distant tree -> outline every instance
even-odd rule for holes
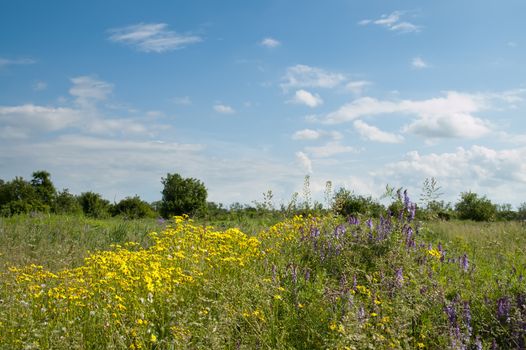
[[[463,192],[459,201],[456,203],[455,208],[459,219],[467,220],[482,221],[491,221],[495,219],[497,211],[496,206],[488,199],[484,196],[480,197],[475,193],[471,192]]]
[[[179,215],[186,214],[193,215],[199,210],[206,208],[207,202],[207,192],[206,188],[202,182],[193,178],[184,178],[178,174],[172,174],[168,173],[166,178],[162,178],[161,181],[164,187],[162,191],[161,212],[162,216],[166,218],[175,215]]]
[[[360,214],[378,217],[386,210],[383,205],[377,202],[370,197],[363,196],[354,194],[350,191],[344,188],[340,188],[335,194],[332,202],[334,211],[338,214],[345,216]]]
[[[132,219],[136,219],[141,218],[148,217],[152,218],[157,216],[155,212],[151,206],[146,202],[142,200],[137,196],[132,197],[127,197],[116,204],[112,208],[112,215],[121,215],[127,218]]]
[[[32,177],[31,184],[35,190],[38,198],[43,204],[51,208],[55,199],[56,195],[56,190],[50,178],[51,177],[50,173],[46,171],[41,170],[33,172]]]
[[[61,214],[79,214],[83,212],[82,208],[76,196],[70,193],[68,189],[65,189],[57,193],[52,209],[54,213]]]
[[[84,214],[89,217],[98,218],[104,218],[109,216],[110,202],[107,200],[102,198],[100,194],[89,191],[91,192],[83,192],[78,198],[78,200]]]
[[[504,203],[506,204],[500,204],[496,205],[496,219],[502,221],[508,221],[517,220],[518,218],[518,214],[517,212],[513,210],[512,205],[508,203]]]
[[[34,187],[28,182],[21,177],[16,177],[13,180],[6,182],[0,185],[0,211],[2,216],[7,216],[32,212],[33,211],[45,211],[49,210],[49,207],[45,206],[39,198]]]
[[[526,220],[526,202],[524,202],[520,204],[517,211],[517,218],[520,220]]]

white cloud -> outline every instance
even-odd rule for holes
[[[326,144],[321,146],[314,146],[305,148],[306,152],[312,155],[317,158],[325,158],[344,153],[353,153],[358,152],[352,147],[343,145],[337,141],[331,141]]]
[[[13,59],[9,59],[0,57],[0,68],[9,66],[10,65],[25,65],[32,64],[36,63],[36,60],[28,58]]]
[[[421,57],[417,56],[418,57],[414,57],[411,61],[411,66],[416,69],[422,69],[427,68],[429,67],[428,63],[424,61]]]
[[[230,106],[222,104],[217,104],[213,106],[214,110],[218,113],[225,114],[231,114],[235,113],[235,110]]]
[[[346,77],[342,74],[329,72],[323,69],[306,65],[299,64],[288,68],[285,75],[282,79],[284,82],[280,85],[285,92],[292,88],[333,88],[345,81]]]
[[[20,132],[26,133],[30,131],[57,131],[72,126],[81,121],[82,117],[79,111],[69,108],[59,108],[39,106],[31,104],[16,106],[0,106],[0,121],[5,125],[11,128],[14,128]]]
[[[372,84],[371,82],[363,80],[359,81],[351,81],[347,83],[345,87],[347,91],[349,91],[354,94],[358,96],[362,94],[366,87]]]
[[[302,153],[301,151],[296,153],[296,156],[298,160],[303,167],[308,173],[312,173],[313,172],[312,167],[312,162],[310,158],[303,152]]]
[[[33,90],[38,91],[42,91],[47,89],[47,83],[43,81],[36,81],[33,85]]]
[[[292,137],[293,140],[315,140],[319,139],[323,137],[329,137],[333,140],[340,140],[344,137],[340,132],[336,131],[315,130],[309,129],[304,129],[295,132]]]
[[[379,19],[373,20],[369,19],[365,19],[358,22],[358,24],[363,26],[367,25],[374,24],[384,27],[392,31],[396,31],[404,33],[413,32],[419,32],[421,27],[407,21],[402,21],[402,16],[404,16],[406,12],[402,11],[394,11],[393,13],[387,14],[382,15]]]
[[[310,129],[304,129],[302,130],[296,131],[292,137],[292,139],[297,140],[315,140],[320,138],[322,134],[318,131]]]
[[[363,138],[373,141],[384,143],[401,143],[403,140],[403,136],[390,133],[381,130],[374,126],[372,126],[360,120],[356,120],[354,123],[355,128]]]
[[[347,122],[366,116],[398,113],[418,118],[405,127],[405,131],[428,137],[436,138],[459,137],[475,138],[483,136],[491,130],[491,126],[488,121],[475,117],[473,114],[490,108],[490,101],[497,96],[485,95],[481,94],[477,95],[448,91],[446,96],[422,100],[383,101],[368,97],[359,98],[333,112],[325,116],[324,122],[328,124]],[[498,95],[499,99],[506,97]]]
[[[70,79],[73,84],[69,91],[72,96],[76,97],[76,103],[81,106],[86,107],[90,106],[96,102],[104,100],[110,95],[113,89],[113,85],[104,81],[100,80],[90,76],[81,76]]]
[[[125,27],[112,29],[108,30],[111,34],[109,38],[111,41],[123,43],[135,47],[138,51],[160,53],[180,49],[190,44],[201,42],[202,38],[198,36],[189,34],[180,34],[174,31],[168,29],[167,23],[153,23],[149,24],[141,23],[140,24],[132,25]]]
[[[403,160],[388,164],[381,172],[382,177],[403,183],[414,183],[419,182],[428,177],[434,177],[438,179],[439,183],[448,184],[442,188],[451,196],[456,196],[461,192],[471,190],[478,192],[485,190],[492,200],[496,200],[502,203],[523,200],[522,198],[517,198],[517,193],[523,193],[526,189],[526,165],[523,160],[526,159],[526,148],[497,150],[482,146],[473,146],[469,149],[459,148],[452,152],[438,154],[434,153],[422,155],[417,151],[409,152]]]
[[[298,104],[302,104],[307,106],[313,108],[317,107],[323,104],[323,101],[319,94],[314,94],[302,89],[296,91],[294,97],[290,102]]]
[[[265,38],[260,42],[261,45],[266,47],[269,48],[273,48],[277,47],[281,45],[281,42],[273,38],[269,37]]]

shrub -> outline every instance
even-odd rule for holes
[[[176,215],[188,214],[193,215],[199,210],[206,208],[207,202],[207,192],[206,188],[202,182],[193,178],[184,178],[178,174],[172,174],[168,173],[166,178],[162,178],[162,183],[164,187],[162,192],[161,211],[162,216],[166,218]]]
[[[135,219],[149,217],[151,218],[156,217],[156,213],[152,208],[147,202],[141,200],[138,196],[132,197],[127,197],[112,207],[112,215],[122,215],[130,219]]]
[[[68,189],[65,189],[58,193],[53,204],[53,212],[60,214],[78,214],[82,213],[82,208],[76,196],[70,193]]]
[[[106,200],[101,197],[101,195],[90,191],[82,193],[78,198],[78,200],[84,214],[89,217],[97,218],[101,218],[108,217],[109,213],[110,203]]]
[[[341,187],[334,196],[333,203],[333,210],[340,215],[346,216],[359,214],[368,215],[376,217],[380,216],[385,210],[383,205],[373,200],[370,196],[368,197],[353,194],[353,193]]]
[[[484,196],[480,197],[475,193],[471,192],[462,192],[460,201],[456,203],[455,208],[458,214],[459,219],[465,220],[484,221],[491,221],[495,219],[497,210],[495,205],[488,199]]]

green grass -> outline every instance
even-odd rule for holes
[[[0,349],[23,348],[56,349],[84,348],[107,349],[141,348],[150,349],[417,349],[492,348],[494,342],[501,349],[519,348],[525,340],[526,298],[526,226],[517,222],[479,223],[461,221],[413,223],[393,221],[388,235],[382,237],[379,220],[374,220],[372,234],[363,217],[359,226],[331,216],[290,220],[272,227],[281,219],[273,216],[247,217],[226,216],[220,220],[200,220],[185,228],[181,223],[174,225],[175,231],[162,232],[165,225],[153,220],[126,221],[122,219],[94,220],[81,217],[43,215],[0,218],[0,267],[42,265],[53,273],[81,266],[87,270],[74,270],[91,283],[98,292],[81,302],[88,306],[77,306],[78,299],[66,300],[57,294],[74,295],[79,277],[48,278],[42,271],[0,273]],[[155,290],[146,288],[145,281],[177,268],[194,279],[191,283],[162,280]],[[235,226],[260,242],[258,253],[245,251],[245,235],[232,242],[230,231],[220,232]],[[97,256],[101,265],[91,265],[83,259],[99,249],[109,253]],[[167,239],[161,244],[147,235],[154,230]],[[139,246],[116,249],[111,245],[138,242]],[[43,296],[30,297],[41,288],[49,292]],[[133,286],[127,286],[131,276],[139,277]],[[410,237],[409,224],[420,232]],[[236,257],[246,255],[242,263],[237,263]],[[213,251],[221,252],[221,258],[214,258]],[[437,251],[440,242],[445,253]],[[60,306],[64,312],[51,312]],[[217,232],[205,225],[217,226]],[[183,258],[173,260],[179,252]]]

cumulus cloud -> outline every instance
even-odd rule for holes
[[[422,59],[421,57],[417,56],[418,57],[414,57],[411,61],[411,66],[416,69],[424,69],[429,67],[429,64]]]
[[[382,143],[399,143],[403,142],[403,136],[394,134],[386,132],[381,130],[374,126],[368,124],[360,120],[356,120],[354,123],[354,127],[359,133],[365,139]]]
[[[43,81],[36,81],[33,85],[33,90],[36,91],[42,91],[47,89],[47,83]]]
[[[260,45],[264,46],[268,48],[273,48],[277,47],[281,45],[281,42],[275,39],[270,37],[265,37],[267,38],[262,39],[260,43]]]
[[[235,110],[230,106],[222,104],[217,104],[213,106],[213,108],[217,113],[224,114],[231,114],[235,113]]]
[[[419,32],[421,29],[421,27],[414,24],[401,18],[407,13],[404,11],[394,11],[393,13],[387,14],[382,15],[379,19],[374,20],[368,19],[361,20],[358,24],[363,26],[372,24],[384,27],[391,31],[402,32],[400,33]]]
[[[188,96],[184,96],[180,97],[176,97],[172,99],[173,102],[178,105],[191,105],[192,103],[192,101],[190,97]]]
[[[60,108],[40,106],[31,104],[16,106],[0,106],[0,119],[2,123],[10,128],[3,130],[18,130],[19,134],[23,129],[26,133],[30,131],[57,131],[71,126],[76,124],[82,120],[82,114],[75,109],[59,107]]]
[[[302,89],[296,91],[294,97],[290,102],[292,103],[305,105],[311,108],[314,108],[319,106],[323,104],[323,99],[318,95],[320,94],[314,94]]]
[[[352,81],[348,82],[345,86],[345,89],[358,96],[362,94],[366,87],[372,84],[371,82],[363,80],[358,80],[360,81]]]
[[[416,117],[416,119],[405,127],[405,131],[428,137],[437,138],[459,137],[474,138],[480,137],[490,132],[491,126],[489,122],[475,116],[474,113],[489,109],[491,105],[491,101],[495,96],[480,94],[470,94],[448,91],[445,96],[423,100],[412,100],[390,101],[379,100],[369,97],[359,98],[326,115],[323,121],[328,124],[333,124],[347,122],[366,116],[370,116],[396,113]]]
[[[96,102],[105,100],[111,94],[113,89],[113,85],[104,81],[95,78],[90,76],[81,76],[70,79],[73,85],[70,89],[69,93],[76,98],[76,103],[83,107],[90,106]]]
[[[0,68],[6,67],[12,65],[25,65],[32,64],[36,63],[36,60],[29,58],[9,59],[0,57]]]
[[[517,200],[516,192],[526,190],[526,165],[523,160],[526,159],[526,148],[507,149],[499,150],[476,145],[466,149],[461,147],[452,152],[441,153],[421,154],[417,151],[413,151],[407,154],[403,160],[388,164],[381,172],[381,176],[392,179],[392,181],[404,179],[403,183],[414,183],[428,177],[434,177],[447,184],[445,188],[450,194],[455,195],[468,190],[479,191],[483,189],[491,195],[492,199],[507,202]]]
[[[302,153],[301,151],[296,153],[296,156],[298,160],[306,172],[311,173],[313,172],[312,167],[312,162],[310,158],[303,152]]]
[[[161,53],[175,50],[183,48],[190,44],[201,42],[202,38],[196,35],[186,34],[181,34],[168,29],[167,23],[139,23],[141,24],[132,25],[124,27],[111,29],[109,31],[110,35],[109,40],[131,46],[142,52],[152,52]]]
[[[297,131],[293,134],[292,139],[295,140],[315,140],[319,139],[323,137],[329,137],[335,140],[339,140],[343,138],[343,136],[340,132],[336,131],[315,130],[309,129],[304,129]]]
[[[330,72],[323,69],[306,65],[299,64],[288,68],[283,78],[282,77],[283,83],[280,85],[285,92],[292,88],[334,88],[347,79],[343,74]]]

